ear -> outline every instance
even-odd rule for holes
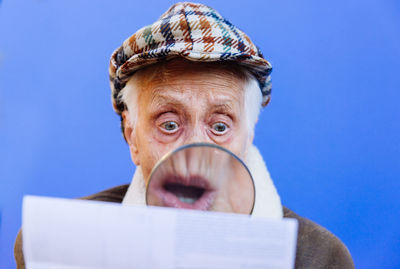
[[[254,136],[254,132],[253,130],[249,136],[249,144],[252,145],[253,144]]]
[[[250,131],[251,133],[249,135],[249,144],[252,145],[254,140],[255,130],[256,126],[258,122],[259,117],[258,116],[254,124],[254,125]]]
[[[129,146],[130,150],[131,158],[133,162],[136,166],[139,166],[140,164],[139,151],[137,146],[137,142],[135,129],[130,119],[129,114],[127,110],[126,110],[122,112],[122,116],[124,129],[124,136]]]

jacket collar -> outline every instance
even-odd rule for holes
[[[268,171],[265,163],[260,153],[256,147],[252,145],[249,150],[247,158],[245,162],[249,169],[253,177],[255,185],[256,193],[255,205],[252,214],[253,216],[274,218],[279,219],[283,217],[283,212],[280,198]],[[124,198],[122,203],[126,205],[146,205],[145,198],[146,190],[144,182],[144,178],[140,166],[137,167],[130,185]]]

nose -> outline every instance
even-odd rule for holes
[[[196,126],[189,132],[189,134],[185,142],[185,144],[202,143],[212,143],[212,142],[207,134],[206,127]]]

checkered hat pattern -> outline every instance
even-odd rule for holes
[[[263,106],[267,105],[270,99],[271,88],[270,75],[272,68],[269,62],[265,60],[259,49],[252,42],[248,36],[219,14],[216,10],[204,5],[186,2],[173,4],[156,22],[139,30],[129,38],[123,42],[122,46],[115,50],[111,57],[109,71],[113,105],[116,112],[121,115],[126,106],[117,98],[120,92],[134,72],[146,66],[157,62],[175,57],[182,57],[192,61],[210,62],[221,61],[233,61],[246,67],[255,77],[258,81],[263,95]]]

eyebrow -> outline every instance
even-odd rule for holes
[[[228,102],[224,103],[219,103],[213,104],[213,107],[215,111],[220,112],[228,112],[233,110],[233,107],[231,102]]]
[[[184,99],[180,98],[181,96],[178,91],[174,94],[169,94],[167,95],[161,91],[157,91],[152,94],[151,99],[149,106],[155,108],[169,107],[173,107],[179,109],[184,109],[187,105]],[[235,100],[233,100],[227,96],[221,95],[209,101],[210,109],[214,112],[220,113],[227,114],[234,110],[235,104]]]
[[[155,93],[151,98],[150,106],[153,107],[173,106],[176,107],[182,107],[184,106],[183,102],[180,101],[174,98],[168,97],[161,94]]]

